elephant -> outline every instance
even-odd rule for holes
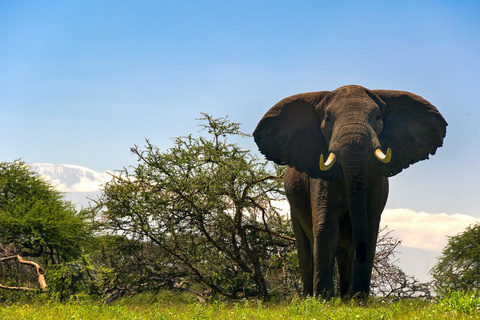
[[[426,159],[442,146],[446,131],[447,123],[437,109],[423,98],[410,92],[393,90],[370,90],[357,85],[347,85],[334,90],[304,93],[291,96],[282,100],[271,108],[259,122],[253,134],[254,139],[260,151],[269,160],[281,165],[287,165],[284,175],[285,194],[289,202],[304,294],[330,298],[336,294],[344,298],[368,298],[381,214],[386,204],[388,193],[388,178],[397,174],[414,163]],[[334,278],[335,260],[338,268],[338,293],[334,291]]]

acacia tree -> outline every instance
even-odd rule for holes
[[[391,235],[392,231],[385,226],[379,230],[372,274],[371,291],[373,295],[388,298],[398,299],[416,297],[430,297],[431,286],[430,283],[423,283],[414,277],[406,274],[396,265],[398,259],[394,260],[396,248],[401,244],[401,241]]]
[[[289,223],[279,213],[272,204],[272,200],[282,197],[281,176],[282,170],[278,167],[269,168],[267,164],[229,140],[243,135],[237,123],[232,123],[226,118],[216,119],[204,113],[202,128],[209,135],[196,137],[191,135],[174,139],[174,146],[163,153],[148,141],[144,149],[136,146],[130,150],[138,157],[137,164],[129,169],[124,169],[103,187],[103,195],[97,200],[97,208],[101,213],[104,233],[123,237],[128,249],[133,243],[139,248],[144,262],[147,255],[150,263],[140,264],[143,268],[139,276],[140,281],[136,287],[145,289],[164,284],[205,292],[210,291],[233,298],[255,295],[267,299],[272,285],[280,279],[285,282],[288,258],[293,249],[294,241]],[[122,266],[134,260],[120,254]],[[121,251],[122,245],[116,248]]]
[[[432,268],[431,273],[435,281],[436,290],[440,293],[444,293],[450,290],[480,290],[480,223],[477,224],[467,227],[465,231],[449,238],[447,246],[442,250],[442,254],[438,260],[437,264]]]

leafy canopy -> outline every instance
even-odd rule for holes
[[[431,271],[436,283],[437,290],[442,293],[454,290],[461,290],[465,291],[472,290],[480,290],[480,223],[467,227],[465,231],[455,236],[449,238],[447,246],[442,250],[442,254],[438,262]]]
[[[0,244],[9,244],[13,243],[21,255],[44,258],[44,263],[56,263],[78,257],[81,251],[82,246],[88,238],[87,225],[86,219],[82,214],[78,213],[72,204],[64,199],[63,194],[55,190],[50,184],[43,180],[22,161],[18,160],[12,162],[0,162]]]

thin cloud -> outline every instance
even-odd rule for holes
[[[432,251],[441,251],[446,245],[448,241],[448,236],[453,236],[463,231],[470,225],[480,222],[480,219],[464,214],[457,214],[449,215],[445,213],[434,213],[418,212],[408,209],[387,209],[382,213],[381,225],[387,225],[390,230],[393,230],[392,234],[402,241],[402,246],[422,249]]]
[[[434,213],[418,212],[408,209],[385,209],[382,215],[381,222],[382,226],[388,226],[389,230],[392,230],[392,235],[402,241],[402,246],[432,251],[439,252],[446,246],[448,240],[448,236],[452,236],[464,231],[470,225],[480,222],[479,218],[463,214],[457,214],[449,215],[445,213]],[[273,203],[284,215],[289,215],[290,209],[287,200],[280,200]]]

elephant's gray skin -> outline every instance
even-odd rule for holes
[[[375,249],[381,214],[386,203],[388,191],[388,177],[395,175],[411,164],[426,159],[442,146],[447,124],[437,109],[424,99],[409,92],[385,90],[371,90],[355,85],[349,85],[334,90],[299,94],[284,99],[271,108],[260,121],[253,135],[260,150],[269,160],[288,166],[284,176],[285,191],[291,207],[291,216],[296,239],[300,268],[305,294],[329,297],[334,294],[334,263],[336,257],[339,271],[340,291],[342,297],[368,297]]]

